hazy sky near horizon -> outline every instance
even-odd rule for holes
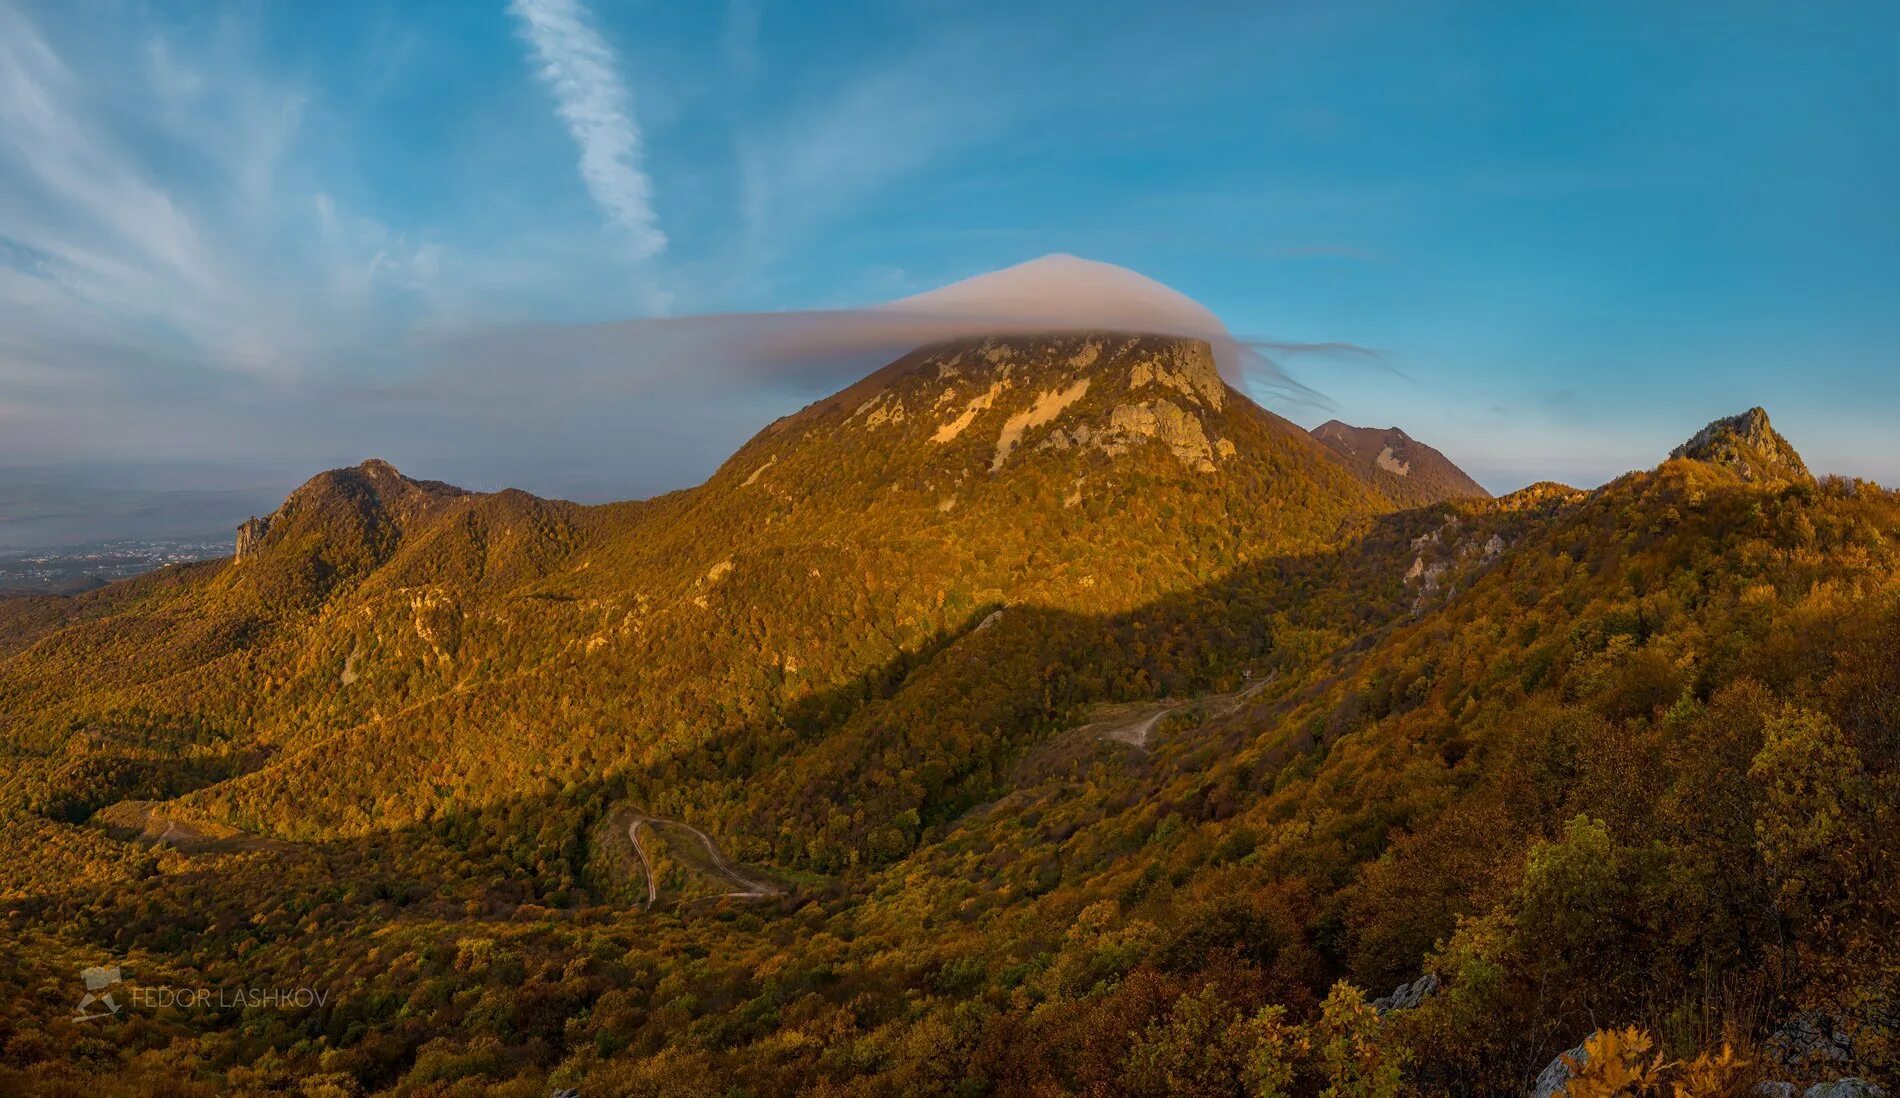
[[[486,334],[706,313],[824,309],[871,304],[1059,251],[1133,268],[1202,302],[1242,337],[1356,343],[1378,355],[1295,364],[1331,405],[1275,406],[1293,419],[1404,426],[1498,490],[1549,477],[1588,485],[1655,461],[1708,419],[1762,403],[1815,467],[1900,483],[1900,262],[1900,7],[1875,3],[1257,4],[628,2],[557,0],[207,4],[0,2],[0,464],[186,460],[315,468],[384,455],[416,475],[584,495],[652,492],[696,481],[761,424],[817,394],[678,354],[664,383],[527,416],[505,401],[471,412],[452,359]],[[530,386],[540,365],[529,354],[509,362]]]

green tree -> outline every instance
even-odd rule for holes
[[[1756,795],[1756,831],[1759,851],[1778,890],[1779,905],[1785,913],[1802,920],[1822,915],[1846,900],[1870,851],[1866,830],[1870,787],[1861,758],[1836,724],[1821,714],[1792,707],[1765,725],[1763,745],[1750,766],[1749,777]]]
[[[1386,1031],[1376,1010],[1365,999],[1362,993],[1344,980],[1335,984],[1322,1006],[1321,1017],[1313,1024],[1313,1043],[1325,1084],[1321,1098],[1393,1098],[1401,1092],[1403,1068],[1409,1057],[1407,1048]]]

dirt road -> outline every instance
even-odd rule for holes
[[[784,894],[782,888],[768,881],[748,876],[727,860],[710,837],[698,828],[681,821],[651,816],[632,809],[628,830],[628,837],[641,864],[647,883],[647,897],[644,907],[649,910],[658,900],[657,876],[641,836],[641,828],[664,837],[663,829],[672,828],[690,835],[704,853],[705,866],[688,865],[703,876],[717,876],[734,887],[730,890],[719,894],[720,898],[764,898]]]
[[[1197,707],[1204,708],[1209,719],[1225,716],[1238,710],[1244,701],[1273,682],[1277,676],[1277,671],[1237,691],[1225,694],[1205,695],[1175,702],[1161,701],[1117,706],[1114,712],[1081,727],[1100,737],[1144,748],[1155,727],[1168,716]]]
[[[769,882],[748,878],[726,861],[710,838],[697,828],[679,821],[662,821],[681,828],[695,836],[703,847],[708,858],[719,873],[738,886],[740,890],[724,893],[729,897],[767,897],[781,894],[783,890]]]
[[[249,834],[224,825],[202,821],[187,821],[165,815],[163,802],[139,801],[122,801],[101,810],[97,817],[115,837],[157,845],[167,846],[189,855],[290,849],[295,845],[275,839]]]
[[[650,861],[639,835],[639,830],[646,821],[642,818],[637,817],[628,824],[628,837],[633,848],[641,863],[647,887],[647,897],[642,910],[650,910],[657,898],[657,880]]]

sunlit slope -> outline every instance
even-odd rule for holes
[[[322,475],[294,493],[237,562],[174,583],[159,601],[52,629],[6,669],[47,698],[43,746],[77,724],[123,722],[133,708],[235,750],[255,744],[256,768],[192,795],[186,804],[262,833],[307,836],[401,825],[443,806],[687,760],[730,738],[819,738],[880,683],[1001,605],[1090,614],[1129,609],[1214,580],[1251,561],[1327,546],[1346,524],[1389,507],[1314,441],[1223,384],[1205,344],[1169,338],[1103,335],[998,339],[926,349],[762,432],[701,487],[646,503],[583,508],[515,493],[477,494],[404,477],[380,461]],[[162,629],[165,614],[228,623],[229,638],[121,656],[124,629]],[[64,667],[91,667],[62,691],[38,673],[56,652]]]

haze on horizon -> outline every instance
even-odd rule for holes
[[[418,475],[590,499],[646,495],[698,481],[755,430],[926,337],[980,327],[988,307],[918,317],[916,294],[1053,253],[1074,253],[1155,280],[1136,296],[1233,342],[1230,376],[1289,419],[1404,427],[1498,491],[1547,477],[1587,485],[1648,465],[1707,420],[1761,403],[1818,469],[1900,482],[1900,308],[1895,10],[1877,5],[1595,5],[1580,9],[1293,4],[1249,15],[1099,6],[908,5],[847,17],[741,0],[681,11],[545,0],[437,9],[368,2],[223,12],[136,2],[110,23],[61,4],[0,4],[0,466],[30,470],[185,469],[207,489],[294,483],[315,470],[379,455]],[[1020,296],[1012,324],[1087,314],[1091,292]],[[1365,348],[1372,353],[1300,354],[1308,344]],[[1096,267],[1057,264],[1062,288]]]

